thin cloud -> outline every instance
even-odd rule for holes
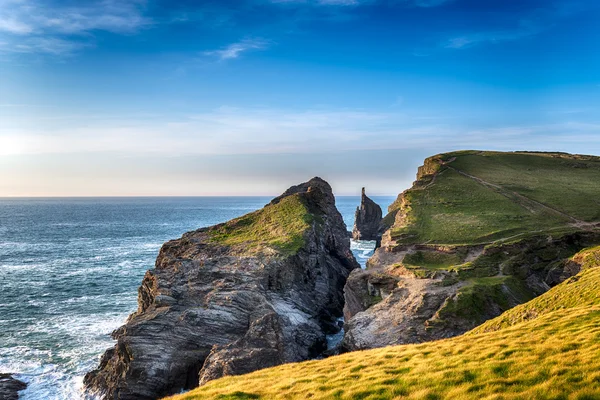
[[[516,26],[502,30],[486,31],[474,32],[452,37],[445,41],[443,47],[451,49],[464,49],[479,45],[515,41],[537,35],[549,29],[556,24],[559,20],[577,13],[585,11],[589,5],[584,2],[579,2],[575,1],[567,4],[557,3],[550,3],[546,8],[540,8],[520,17]]]
[[[350,6],[373,5],[384,3],[404,4],[406,5],[427,8],[440,6],[455,0],[270,0],[270,3],[277,4],[291,4],[317,6],[342,6],[346,7]]]
[[[2,52],[19,53],[36,53],[58,55],[67,55],[91,45],[82,41],[89,41],[92,34],[97,31],[102,31],[120,34],[134,34],[144,27],[153,24],[152,20],[144,16],[144,3],[140,0],[100,0],[76,6],[63,6],[55,5],[51,6],[39,0],[1,0],[0,5],[0,34],[4,34],[1,48]]]
[[[68,123],[47,118],[27,127],[27,123],[14,116],[12,120],[0,120],[0,155],[116,152],[172,155],[183,154],[260,154],[329,152],[358,150],[413,149],[434,148],[442,143],[448,148],[488,148],[492,146],[497,149],[538,148],[542,142],[548,146],[558,148],[565,143],[571,143],[570,151],[581,148],[596,152],[600,151],[600,137],[596,134],[600,128],[599,124],[573,121],[560,121],[518,126],[466,126],[443,119],[432,118],[425,123],[419,116],[392,111],[384,112],[369,112],[364,110],[310,109],[299,111],[254,108],[244,109],[223,107],[219,109],[166,121],[157,117],[121,118],[91,117],[86,115],[67,117]],[[179,140],[173,140],[175,134]]]
[[[36,54],[42,54],[58,56],[67,56],[87,47],[91,47],[91,44],[70,40],[66,40],[55,38],[34,37],[25,39],[17,43],[10,44],[0,43],[0,52],[9,53]]]
[[[224,60],[235,59],[239,57],[244,53],[254,50],[262,50],[266,49],[269,45],[269,41],[259,38],[253,39],[245,39],[241,41],[231,44],[223,48],[218,50],[206,51],[203,54],[207,56],[212,56],[216,57],[220,60]]]
[[[487,43],[497,43],[510,41],[514,41],[531,36],[535,35],[541,32],[543,29],[536,27],[532,27],[530,28],[522,28],[512,31],[484,32],[461,36],[456,37],[449,39],[445,46],[446,48],[455,49],[465,49],[477,45]]]

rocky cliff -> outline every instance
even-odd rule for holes
[[[347,351],[407,343],[415,343],[459,335],[512,307],[527,301],[577,273],[578,269],[562,261],[583,248],[600,243],[600,207],[594,197],[600,195],[600,187],[592,183],[600,181],[600,158],[549,153],[504,153],[467,151],[440,155],[428,158],[418,172],[417,181],[392,204],[386,217],[389,228],[383,235],[382,246],[368,262],[366,271],[353,271],[346,284],[344,313],[346,320],[343,346]]]
[[[89,391],[100,393],[105,399],[153,399],[194,387],[224,375],[236,375],[283,363],[305,360],[316,356],[326,348],[325,334],[337,331],[336,318],[341,315],[343,306],[343,287],[350,272],[358,266],[350,251],[344,221],[337,210],[330,186],[318,177],[291,188],[260,210],[226,223],[184,234],[181,238],[164,244],[157,259],[155,268],[147,272],[139,289],[138,310],[130,316],[126,324],[112,334],[118,343],[103,355],[98,368],[86,375],[84,382]]]
[[[19,392],[25,389],[27,385],[25,383],[14,378],[9,374],[0,373],[0,400],[18,400],[19,396]]]
[[[364,240],[380,242],[383,229],[382,228],[382,211],[380,206],[378,205],[365,194],[365,188],[362,187],[361,202],[355,213],[355,221],[352,234],[353,240]]]

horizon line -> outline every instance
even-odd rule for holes
[[[252,197],[256,198],[267,197],[276,197],[282,194],[270,194],[268,195],[256,194],[254,195],[77,195],[69,196],[71,195],[63,196],[60,195],[56,196],[37,195],[31,196],[0,196],[0,200],[11,199],[93,199],[106,198],[104,199],[113,198],[203,198],[236,197],[240,198],[245,197]],[[396,197],[399,195],[397,194],[369,194],[369,197]],[[337,195],[334,193],[334,197],[361,197],[361,194],[343,194]]]

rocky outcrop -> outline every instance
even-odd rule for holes
[[[84,382],[88,390],[101,394],[106,399],[153,399],[183,390],[222,376],[241,374],[287,362],[301,361],[314,357],[323,351],[326,345],[325,335],[339,330],[336,320],[342,313],[344,284],[350,272],[358,266],[351,253],[342,217],[337,210],[330,186],[318,177],[291,188],[262,209],[224,224],[187,233],[180,238],[164,244],[157,259],[155,268],[147,272],[139,289],[138,310],[130,316],[126,324],[112,334],[118,343],[103,355],[98,369],[86,375]]]
[[[5,400],[18,400],[19,396],[19,392],[25,389],[27,385],[23,382],[13,378],[11,374],[0,373],[0,399]]]
[[[374,240],[379,243],[381,239],[382,230],[382,212],[381,207],[368,197],[366,196],[364,187],[362,187],[361,202],[360,207],[357,207],[355,214],[355,221],[352,234],[353,240],[365,240],[370,241]]]
[[[352,271],[345,288],[345,334],[342,345],[345,352],[400,344],[417,343],[456,336],[464,333],[511,308],[532,299],[580,271],[580,263],[566,259],[575,252],[600,242],[600,234],[595,232],[582,232],[556,237],[535,237],[515,243],[495,246],[447,249],[442,250],[424,246],[411,246],[403,251],[380,248],[368,262],[368,269]],[[449,254],[459,259],[455,268],[434,270],[416,265],[417,254]]]

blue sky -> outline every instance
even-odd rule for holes
[[[78,1],[0,0],[0,196],[277,194],[290,185],[317,175],[330,181],[338,195],[359,194],[362,185],[372,194],[396,194],[409,186],[423,157],[455,149],[553,150],[600,155],[600,27],[600,5],[597,1],[519,0],[273,0],[203,1],[129,0]]]

